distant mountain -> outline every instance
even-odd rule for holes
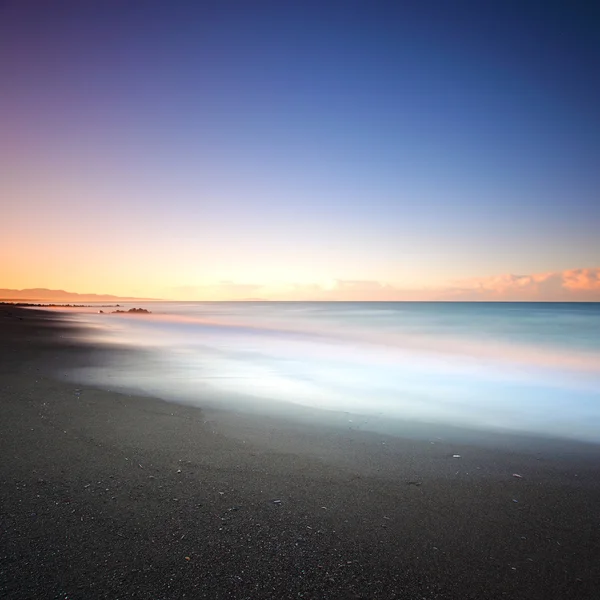
[[[125,301],[154,300],[149,298],[124,297],[105,294],[94,294],[69,292],[62,290],[54,290],[43,288],[37,288],[18,290],[0,288],[0,300],[40,301],[47,302],[108,302]]]

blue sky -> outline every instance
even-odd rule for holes
[[[12,2],[0,9],[0,74],[6,84],[0,94],[0,155],[6,168],[2,193],[9,201],[8,217],[0,227],[0,249],[18,265],[5,275],[6,286],[85,287],[87,291],[168,295],[171,288],[213,285],[221,281],[278,285],[341,279],[385,282],[403,289],[444,286],[458,279],[513,273],[534,273],[600,266],[599,222],[600,157],[600,41],[592,9],[583,3],[441,2],[398,3],[378,2],[127,2]],[[41,247],[59,268],[39,267]],[[86,264],[96,264],[97,280],[87,274]],[[75,258],[68,240],[74,240],[80,250]]]

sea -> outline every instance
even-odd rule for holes
[[[113,359],[94,366],[75,369],[70,375],[78,381],[194,405],[268,415],[285,415],[373,431],[392,431],[457,430],[514,433],[599,443],[600,439],[600,303],[266,302],[153,302],[121,303],[120,311],[139,306],[152,314],[114,314],[106,307],[69,308],[65,317],[81,325],[86,341],[114,350]]]

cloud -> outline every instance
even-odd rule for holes
[[[408,299],[409,295],[414,295],[416,291],[402,290],[390,284],[373,280],[336,280],[329,293],[334,299],[347,300],[355,300],[392,301],[396,299]]]
[[[273,285],[259,284],[243,284],[227,281],[198,286],[181,286],[168,289],[168,296],[179,299],[216,300],[234,300],[257,299],[311,301],[594,301],[600,301],[600,267],[531,274],[506,274],[460,281],[450,286],[425,289],[408,289],[376,280],[356,280],[334,279],[324,283],[289,283]]]
[[[564,287],[571,290],[596,291],[600,291],[600,268],[590,269],[576,269],[563,272]]]
[[[506,274],[490,277],[473,279],[464,281],[444,294],[444,299],[465,300],[531,301],[600,301],[600,267],[523,275]]]
[[[419,290],[404,290],[387,283],[374,280],[348,280],[336,279],[323,284],[314,283],[306,284],[290,284],[268,296],[275,300],[337,301],[383,301],[416,300],[426,299],[426,292]]]
[[[600,301],[600,267],[520,275],[504,274],[489,277],[470,279],[452,286],[424,289],[408,289],[375,280],[334,280],[325,285],[314,284],[300,285],[291,285],[272,299],[291,300],[367,301],[570,301]]]

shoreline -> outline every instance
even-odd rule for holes
[[[2,396],[0,489],[3,511],[0,592],[10,598],[350,598],[595,598],[600,577],[600,529],[595,515],[600,501],[600,469],[596,447],[584,446],[564,441],[560,455],[423,441],[300,423],[189,406],[85,386],[45,374],[57,365],[87,364],[105,351],[78,344],[73,326],[52,312],[0,306],[0,388]]]

